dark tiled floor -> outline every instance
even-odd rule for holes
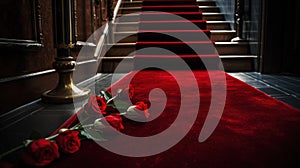
[[[229,73],[229,76],[230,75],[237,78],[262,91],[273,97],[293,106],[300,109],[300,77],[291,76],[277,75],[272,75],[262,74],[255,72],[246,72],[244,73]]]
[[[50,134],[55,130],[71,116],[81,108],[83,107],[87,100],[85,101],[68,104],[59,105],[49,104],[44,104],[39,98],[38,100],[11,111],[4,115],[0,115],[0,137],[2,138],[0,142],[0,154],[21,144],[23,140],[30,139],[30,137],[33,133],[42,137],[45,137]],[[102,90],[104,90],[116,81],[126,74],[102,74],[86,82],[80,83],[79,86],[91,89],[91,92],[98,94]],[[5,156],[5,160],[13,160],[19,157],[21,151],[17,151],[14,155]]]

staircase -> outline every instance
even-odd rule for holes
[[[256,56],[249,55],[249,42],[231,42],[231,39],[235,37],[236,33],[235,30],[231,30],[229,21],[225,21],[224,14],[220,13],[220,9],[216,5],[215,0],[197,0],[197,5],[199,5],[199,11],[202,12],[202,19],[206,21],[206,29],[210,29],[210,39],[215,42],[215,46],[224,66],[225,71],[228,72],[254,71]],[[114,30],[112,42],[113,43],[107,44],[107,48],[109,48],[106,52],[104,59],[103,57],[101,68],[98,70],[102,73],[112,73],[122,60],[122,66],[118,68],[118,72],[130,72],[134,67],[134,58],[136,47],[136,43],[138,39],[138,35],[137,33],[139,29],[140,13],[142,10],[142,0],[123,0],[118,16],[119,16],[114,24]]]

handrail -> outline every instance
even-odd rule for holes
[[[99,58],[100,55],[101,57],[101,53],[105,43],[105,41],[108,39],[105,37],[110,36],[110,31],[108,30],[112,30],[112,26],[114,26],[110,23],[115,23],[115,21],[117,17],[118,12],[119,12],[122,1],[123,0],[118,0],[113,12],[112,20],[107,23],[106,22],[105,29],[104,28],[103,32],[96,46],[96,48],[94,54],[94,58],[100,59]]]
[[[112,21],[114,23],[120,8],[122,1],[123,0],[118,0],[118,1],[114,10]]]

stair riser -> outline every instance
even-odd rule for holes
[[[117,32],[132,31],[138,31],[139,27],[138,28],[138,24],[117,24],[115,25],[116,29]]]
[[[186,8],[185,7],[171,8],[157,8],[146,7],[142,8],[142,11],[155,11],[170,12],[197,12],[199,11],[198,7],[188,8],[190,7]]]
[[[116,34],[115,37],[115,41],[113,42],[117,42],[118,41],[122,43],[133,43],[137,41],[137,36],[136,34],[128,36],[125,34]],[[210,39],[214,41],[231,41],[231,39],[235,37],[235,33],[228,33],[226,34],[211,34],[211,38]],[[155,37],[152,37],[151,40],[144,40],[147,41],[154,41]],[[209,34],[208,37],[209,39]],[[187,37],[189,36],[184,36]],[[191,38],[190,39],[192,42]]]
[[[115,41],[113,42],[128,43],[135,43],[137,40],[137,34],[129,35],[128,37],[128,34],[115,34]]]
[[[140,39],[143,41],[165,41],[206,41],[210,40],[210,32],[171,32],[153,33],[148,32],[146,33],[139,33],[138,35],[138,39]]]
[[[114,45],[116,46],[112,46],[105,54],[105,56],[109,57],[118,56],[127,56],[132,55],[130,56],[134,55],[135,51],[136,50],[135,45]]]
[[[216,3],[213,1],[204,1],[202,2],[198,2],[196,3],[200,6],[216,6]]]
[[[248,54],[248,45],[234,44],[235,45],[230,44],[232,45],[220,45],[216,44],[216,48],[220,56],[221,55],[244,55]]]
[[[224,15],[204,15],[202,16],[204,20],[213,21],[221,21],[225,20],[224,17]]]
[[[248,72],[255,71],[255,69],[256,59],[252,58],[246,59],[239,59],[236,58],[232,59],[221,59],[223,64],[224,70],[227,72]]]
[[[140,23],[140,30],[196,30],[200,28],[201,29],[204,30],[206,29],[206,22],[196,22],[193,24],[194,23],[189,22],[185,23],[179,22],[170,23],[158,22],[150,22],[152,23],[142,22],[144,23]],[[199,28],[195,27],[194,24],[196,24]]]
[[[141,7],[142,6],[142,2],[140,1],[136,1],[138,2],[132,2],[134,3],[129,2],[125,2],[122,4],[124,8],[125,7]]]
[[[139,15],[123,15],[125,16],[120,16],[116,18],[116,22],[138,22],[140,20]]]
[[[231,28],[229,23],[207,23],[207,29],[214,30],[230,30]]]
[[[136,48],[137,48],[136,54],[149,55],[168,55],[172,53],[177,54],[175,55],[198,54],[217,54],[216,48],[215,48],[213,44],[206,43],[208,44],[186,44],[188,45],[182,44],[137,44]],[[152,48],[157,48],[155,49],[150,49]]]
[[[128,14],[141,12],[141,9],[139,8],[123,8],[125,9],[121,8],[120,10],[122,11],[122,14]]]
[[[217,7],[211,7],[207,8],[203,7],[199,7],[199,11],[202,12],[209,12],[216,13],[220,12],[220,9]]]
[[[101,67],[98,73],[114,73],[116,68],[118,67],[118,72],[124,73],[128,73],[134,69],[139,69],[139,67],[137,64],[141,64],[143,62],[137,62],[133,60],[135,59],[128,59],[124,61],[120,60],[112,59],[111,60],[107,59],[106,60],[102,60],[101,65]],[[251,58],[247,59],[228,59],[224,58],[226,59],[221,59],[223,67],[226,72],[248,72],[255,71],[255,68],[256,60]],[[195,67],[191,69],[204,69],[201,63],[195,63],[187,61],[189,64],[193,64],[192,67]],[[153,64],[158,66],[160,65],[157,65],[158,61],[155,61]],[[149,60],[144,64],[145,65],[149,64]],[[118,66],[121,61],[122,61],[122,65],[121,63],[119,67]],[[133,68],[135,64],[136,68]],[[143,67],[144,66],[139,66],[141,67]]]
[[[145,21],[158,20],[176,20],[180,19],[195,20],[202,20],[202,15],[199,13],[198,15],[190,14],[177,14],[171,15],[155,14],[156,15],[150,14],[141,14],[140,19],[141,20]]]
[[[128,59],[124,60],[120,59],[104,59],[106,60],[102,60],[100,70],[99,68],[98,73],[122,73],[127,73],[133,70],[133,64],[134,66],[133,59]],[[118,71],[116,72],[116,68],[118,67]],[[120,64],[121,60],[123,62]]]
[[[153,2],[149,1],[144,1],[143,4],[145,6],[149,6],[164,5],[171,5],[169,4],[176,5],[195,5],[195,2],[191,1],[190,2],[184,1],[173,1],[169,2],[171,1],[167,2],[161,1],[159,2],[155,1],[157,2],[153,1],[155,2],[151,1]]]
[[[134,69],[136,70],[140,70],[150,66],[157,69],[158,68],[162,68],[168,70],[191,70],[189,69],[196,70],[204,70],[207,68],[203,62],[204,59],[200,58],[201,57],[187,58],[179,58],[181,57],[175,58],[169,58],[165,57],[157,58],[140,58],[136,56],[134,59]],[[209,64],[209,70],[219,70],[220,68],[221,63],[219,57],[214,57],[216,58],[205,58],[206,64]]]
[[[231,39],[235,37],[235,33],[234,32],[232,33],[212,33],[211,36],[211,40],[216,41],[231,41]]]

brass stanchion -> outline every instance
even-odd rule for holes
[[[89,89],[79,87],[74,84],[72,76],[75,69],[76,62],[71,55],[71,49],[75,47],[77,34],[76,29],[76,0],[53,0],[54,27],[54,31],[55,43],[57,50],[57,57],[53,65],[57,72],[59,76],[59,80],[57,85],[55,89],[45,92],[42,96],[42,100],[47,103],[70,103],[76,101],[84,100],[89,95],[90,91]]]
[[[236,37],[231,40],[231,42],[244,42],[247,40],[243,38],[242,39],[243,29],[243,22],[244,6],[244,0],[236,0],[235,3],[235,25],[236,33]]]

